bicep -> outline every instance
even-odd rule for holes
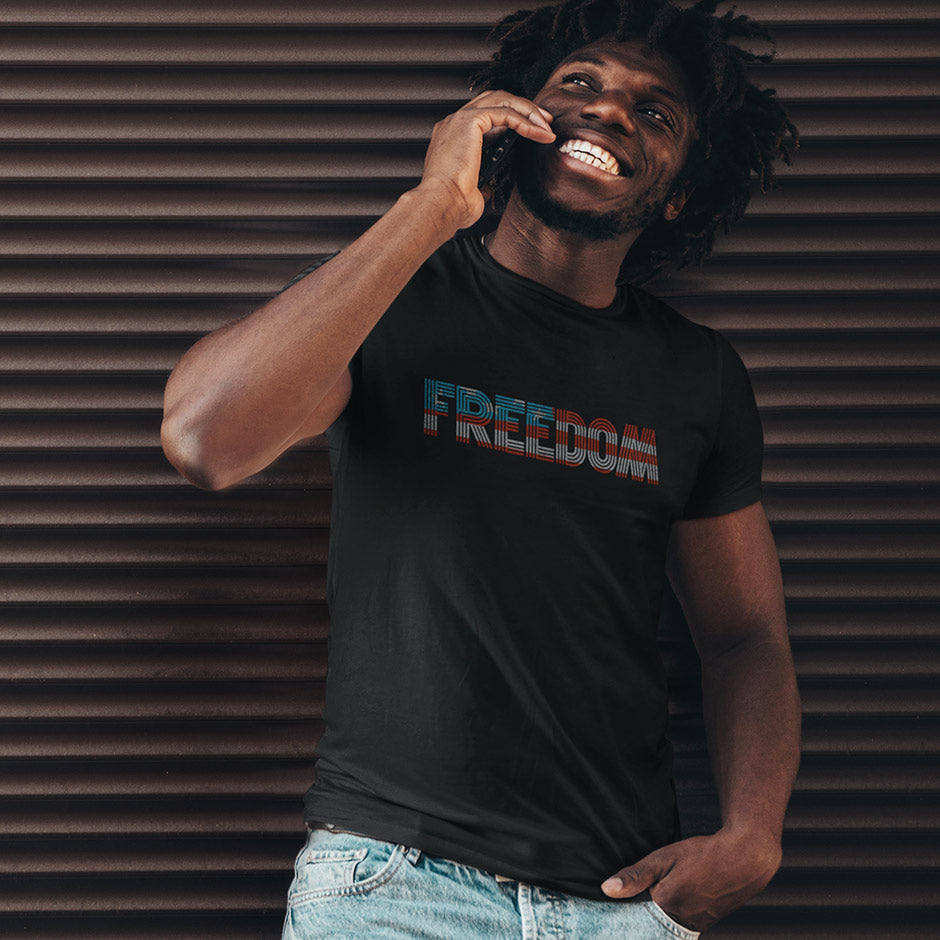
[[[672,529],[667,558],[667,573],[684,612],[697,647],[703,659],[759,635],[766,640],[787,642],[786,620],[782,580],[776,548],[762,503],[756,502],[725,515],[676,521]]]

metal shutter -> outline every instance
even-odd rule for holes
[[[300,796],[311,778],[326,662],[324,588],[329,500],[328,460],[322,445],[294,452],[240,489],[209,495],[184,484],[162,458],[158,440],[162,385],[175,360],[198,336],[260,305],[314,256],[347,243],[418,178],[430,125],[465,99],[465,77],[487,54],[485,27],[522,4],[516,0],[313,2],[192,0],[188,3],[7,0],[0,10],[0,363],[0,519],[0,935],[51,938],[257,938],[278,936],[291,863],[302,837]],[[713,931],[715,938],[883,938],[929,932],[936,922],[940,834],[938,583],[940,337],[937,310],[939,12],[931,1],[750,0],[740,8],[775,27],[780,55],[761,77],[789,102],[804,139],[798,162],[701,270],[684,271],[657,289],[684,314],[725,331],[751,370],[766,430],[766,504],[782,557],[793,640],[805,704],[805,757],[789,815],[784,868],[763,896]],[[678,779],[690,830],[706,826],[713,811],[700,735],[695,670],[674,615],[664,643],[674,674]]]

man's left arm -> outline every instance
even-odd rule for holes
[[[783,820],[799,762],[800,704],[788,638],[780,567],[772,535],[761,502],[722,516],[677,521],[673,527],[666,570],[685,614],[702,662],[705,726],[721,804],[722,827],[716,834],[686,839],[666,846],[612,875],[623,880],[622,888],[605,881],[604,892],[614,898],[632,897],[649,888],[653,900],[680,923],[698,931],[711,925],[761,891],[780,867]]]

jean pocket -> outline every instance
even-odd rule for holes
[[[667,936],[681,938],[681,940],[695,940],[700,936],[700,932],[688,928],[677,922],[651,898],[645,902],[649,913],[667,932]]]
[[[366,893],[388,882],[401,865],[404,857],[401,847],[393,843],[344,832],[315,829],[310,834],[304,848],[297,857],[293,882],[289,890],[288,904],[295,905],[319,899]]]

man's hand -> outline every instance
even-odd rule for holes
[[[416,190],[434,196],[457,229],[465,228],[476,222],[485,210],[485,195],[477,188],[484,142],[509,130],[538,143],[549,143],[556,138],[549,125],[552,115],[530,100],[501,91],[493,90],[482,93],[435,125],[425,159],[423,178]]]
[[[653,900],[674,920],[691,930],[704,930],[760,892],[769,882],[779,867],[781,858],[780,845],[772,839],[762,840],[751,835],[736,836],[723,830],[713,835],[694,837],[667,845],[651,853],[633,865],[622,869],[602,884],[602,889],[611,898],[631,898],[648,889]],[[622,880],[622,887],[616,886],[615,878]]]

